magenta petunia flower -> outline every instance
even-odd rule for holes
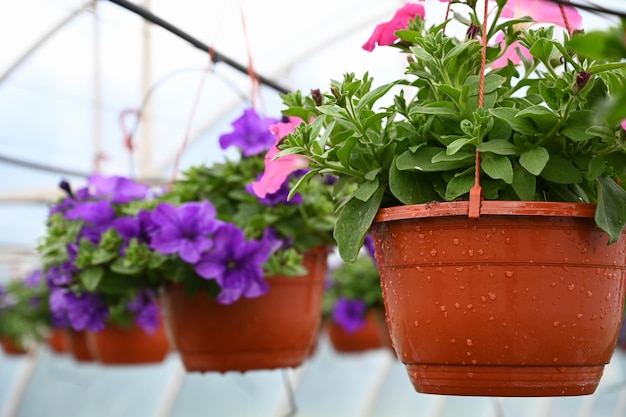
[[[624,130],[626,130],[626,119],[624,119],[623,121],[622,119],[621,125]]]
[[[332,311],[332,317],[334,322],[338,324],[348,333],[354,333],[363,327],[365,323],[365,316],[367,309],[367,307],[364,301],[357,299],[352,300],[340,297],[337,301]]]
[[[226,149],[231,146],[238,146],[242,151],[243,156],[252,156],[264,152],[270,148],[274,142],[274,135],[269,131],[270,126],[278,122],[276,118],[262,117],[252,108],[244,110],[243,116],[241,116],[232,123],[234,130],[230,133],[221,135],[219,139],[220,145],[222,149]]]
[[[265,169],[261,178],[252,184],[252,188],[255,194],[260,198],[264,198],[269,194],[273,194],[279,191],[285,182],[292,173],[298,170],[308,168],[308,159],[302,156],[294,154],[286,155],[273,159],[279,152],[278,146],[282,138],[291,133],[296,127],[302,123],[302,119],[295,117],[290,117],[288,122],[276,123],[269,128],[275,136],[275,143],[265,156]]]
[[[275,242],[270,239],[254,240],[246,240],[243,231],[230,223],[225,223],[214,233],[214,247],[211,251],[205,252],[199,262],[194,265],[196,273],[205,279],[215,279],[222,289],[216,300],[222,304],[230,304],[242,297],[252,298],[264,295],[270,289],[264,278],[263,264],[268,260]]]
[[[523,30],[540,23],[549,23],[564,27],[566,26],[558,4],[545,0],[509,0],[504,7],[502,13],[502,17],[506,18],[515,19],[530,16],[535,22],[522,23],[515,26],[517,30]],[[515,64],[520,64],[521,59],[516,51],[517,48],[527,58],[531,59],[531,55],[526,48],[521,46],[517,41],[510,45],[502,56],[492,63],[492,68],[499,68],[507,65],[508,59]],[[571,27],[575,29],[579,28],[582,23],[582,17],[575,8],[566,5],[565,10],[567,18]],[[502,47],[505,47],[504,42],[504,34],[501,33],[496,36],[495,41],[500,42]]]
[[[425,15],[424,7],[420,4],[412,3],[406,3],[404,6],[397,10],[393,17],[390,21],[378,24],[370,37],[362,47],[366,51],[373,51],[376,45],[382,46],[387,45],[391,45],[398,39],[394,32],[407,28],[409,20],[414,19],[418,15],[423,19]]]
[[[213,205],[207,201],[201,202],[189,202],[177,207],[167,203],[160,203],[153,212],[152,217],[154,228],[152,234],[151,247],[164,254],[172,254],[177,253],[184,261],[192,264],[198,262],[203,252],[211,248],[213,244],[210,236],[218,227],[220,223],[216,218],[216,211]]]

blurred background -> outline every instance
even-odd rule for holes
[[[60,195],[57,185],[62,178],[79,185],[93,172],[126,175],[155,184],[164,184],[185,167],[227,158],[216,140],[252,101],[262,115],[278,117],[281,109],[280,91],[327,89],[330,79],[340,79],[344,72],[369,73],[380,83],[396,78],[404,69],[402,57],[390,48],[377,48],[372,54],[360,49],[376,24],[388,20],[405,1],[344,0],[307,2],[295,0],[148,0],[133,2],[208,46],[217,54],[243,66],[244,72],[224,62],[210,62],[210,50],[202,50],[111,1],[57,0],[24,0],[0,4],[0,281],[22,276],[37,266],[35,247],[43,232],[49,203]],[[91,363],[80,363],[67,356],[57,356],[45,347],[26,356],[10,357],[0,353],[0,416],[315,416],[607,416],[626,417],[626,356],[618,349],[595,395],[585,397],[517,399],[446,397],[414,393],[402,366],[387,348],[355,354],[337,354],[322,333],[318,350],[302,368],[242,374],[186,374],[174,352],[160,365],[136,367],[105,367]],[[582,12],[585,29],[603,28],[616,22],[612,17]],[[440,22],[446,6],[437,0],[427,0],[428,20]],[[271,82],[251,97],[252,81],[245,69],[251,65],[256,74]],[[626,0],[615,0],[602,6],[626,10]]]

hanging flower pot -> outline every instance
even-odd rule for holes
[[[0,337],[0,344],[5,354],[12,356],[23,355],[27,353],[26,349],[18,345],[10,339],[5,337]]]
[[[83,362],[89,362],[94,361],[93,355],[89,349],[86,340],[86,335],[87,331],[79,331],[68,329],[67,332],[68,351],[70,352],[76,361]]]
[[[379,316],[375,310],[369,310],[366,315],[363,324],[357,329],[353,331],[349,331],[334,321],[329,320],[327,324],[327,329],[330,341],[336,351],[343,353],[353,353],[366,351],[381,348],[385,346],[385,342],[381,334],[381,327],[378,322]]]
[[[626,257],[626,237],[623,233],[615,244],[606,245],[607,235],[594,224],[594,205],[566,203],[483,201],[479,219],[468,218],[468,202],[437,203],[380,209],[374,224],[373,232],[391,338],[416,390],[425,393],[461,395],[524,396],[555,396],[592,394],[615,347],[622,319],[624,292],[623,280]]]
[[[314,250],[305,254],[303,266],[308,269],[308,275],[297,277],[272,276],[266,279],[270,288],[267,294],[254,298],[242,298],[231,304],[220,304],[202,291],[189,297],[181,284],[167,284],[163,296],[164,314],[175,346],[187,371],[208,372],[245,371],[299,366],[309,355],[317,335],[321,313],[321,300],[326,270],[327,250]]]
[[[54,353],[61,354],[68,352],[68,338],[67,331],[61,328],[57,328],[52,330],[46,339],[47,344]]]
[[[88,332],[87,337],[87,344],[95,359],[102,364],[113,365],[127,365],[157,363],[162,362],[170,351],[170,347],[164,324],[160,324],[154,333],[149,334],[137,325],[127,328],[109,324],[101,332]]]

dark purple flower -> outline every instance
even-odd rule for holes
[[[98,174],[94,174],[88,178],[89,187],[93,189],[93,197],[100,199],[105,198],[116,204],[125,203],[135,200],[140,200],[145,198],[149,189],[148,185],[140,184],[128,178],[119,176],[105,176]]]
[[[109,316],[109,308],[102,300],[99,294],[93,293],[84,293],[77,295],[71,292],[67,292],[64,297],[68,320],[73,329],[80,330],[100,331],[104,329],[105,323]]]
[[[139,243],[150,244],[151,240],[150,233],[155,231],[155,226],[152,221],[151,214],[147,211],[141,210],[136,217],[130,216],[117,217],[112,223],[112,226],[125,241],[120,249],[120,253],[123,255],[131,239],[135,238]]]
[[[367,309],[365,302],[357,299],[351,300],[340,297],[337,301],[332,311],[332,315],[333,321],[340,325],[347,333],[354,333],[363,327],[365,323],[365,316]]]
[[[68,260],[64,263],[53,265],[43,273],[50,289],[51,288],[66,285],[72,282],[73,276],[79,272],[79,269],[74,266],[78,250],[76,243],[68,243],[66,247],[68,255]]]
[[[231,146],[238,146],[242,151],[243,156],[250,156],[265,152],[272,147],[276,139],[274,135],[269,129],[270,125],[276,124],[278,120],[273,118],[263,118],[252,108],[244,110],[243,114],[231,124],[234,129],[231,133],[221,135],[219,139],[220,145],[222,149],[226,149]]]
[[[155,228],[152,236],[151,247],[164,254],[178,253],[183,260],[189,263],[197,263],[203,252],[211,248],[213,244],[209,235],[217,229],[220,223],[216,218],[216,210],[209,201],[202,202],[190,202],[177,207],[167,203],[161,203],[157,206],[152,214],[152,218]]]
[[[129,302],[127,306],[129,310],[135,314],[135,322],[140,327],[148,334],[153,334],[159,328],[161,321],[159,308],[154,295],[151,290],[140,290],[138,293],[136,298]]]
[[[269,290],[269,286],[264,279],[264,272],[262,266],[270,256],[274,241],[270,239],[257,241],[253,240],[246,241],[243,231],[230,223],[225,223],[214,233],[214,249],[203,254],[199,262],[193,266],[197,274],[206,279],[215,279],[222,289],[217,298],[218,303],[230,304],[236,301],[241,297],[252,298],[264,295]]]

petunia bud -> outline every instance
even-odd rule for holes
[[[61,180],[59,184],[59,188],[66,192],[69,197],[73,199],[74,197],[71,187],[68,181],[64,180]]]
[[[581,91],[587,84],[591,76],[591,72],[583,71],[582,71],[577,74],[576,79],[575,85],[573,87],[574,92],[577,93]]]
[[[473,23],[471,23],[466,32],[466,40],[474,39],[479,34],[481,29],[480,26],[476,25]]]
[[[339,90],[336,86],[331,86],[330,91],[331,89],[331,92],[336,99],[339,100],[342,98],[341,94]]]
[[[311,95],[316,105],[317,106],[321,106],[323,102],[322,101],[322,96],[320,90],[321,89],[312,89],[311,91]]]

